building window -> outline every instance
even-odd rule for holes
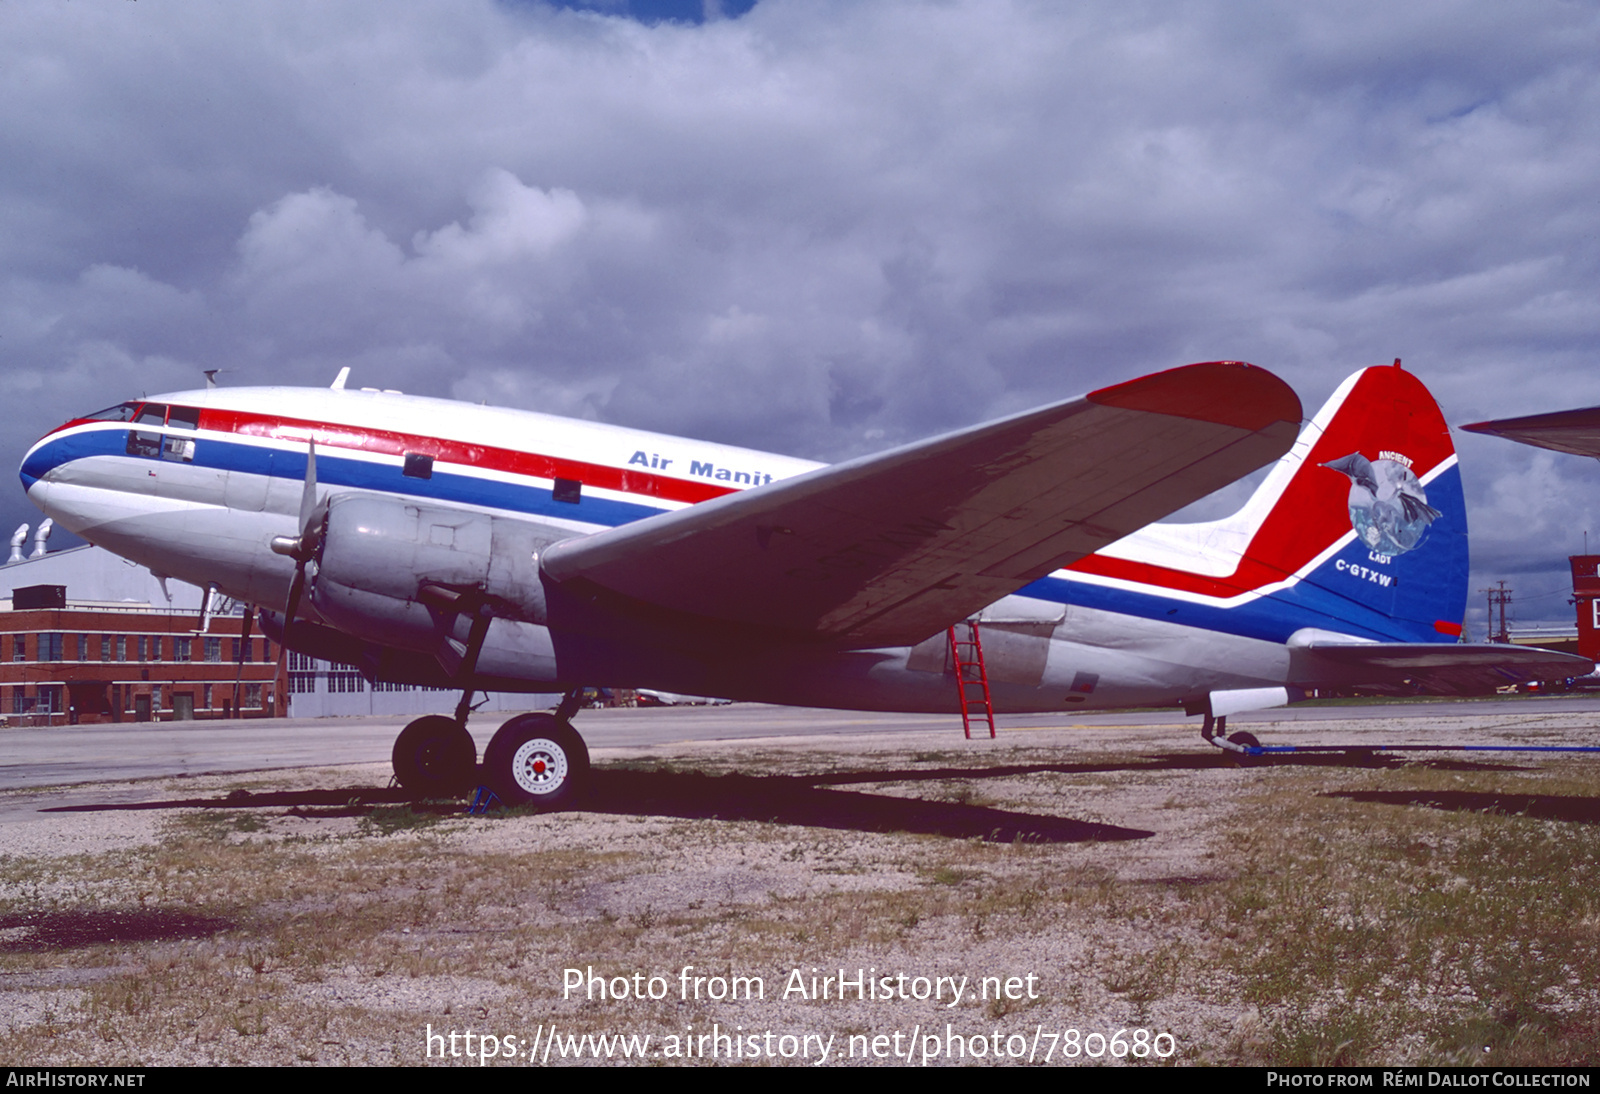
[[[26,636],[22,634],[16,634],[13,640],[13,661],[18,662],[26,661]]]
[[[124,635],[119,635],[116,639],[116,662],[126,662],[128,659],[128,638]]]
[[[213,685],[208,683],[203,685],[203,709],[212,709],[213,705]]]
[[[179,637],[174,639],[174,659],[179,662],[188,662],[192,660],[192,640],[187,637]]]
[[[161,685],[153,685],[151,689],[152,705],[152,710],[157,711],[163,709],[162,694],[163,689]]]
[[[137,644],[137,660],[141,662],[148,660],[147,654],[148,650],[147,640],[147,636],[141,635],[136,638]]]
[[[250,683],[245,685],[245,708],[260,708],[262,704],[262,685],[258,683]]]
[[[46,632],[38,634],[38,661],[59,661],[63,659],[63,634],[55,632]]]
[[[205,637],[204,642],[204,653],[206,662],[221,663],[221,637]]]
[[[59,685],[43,685],[38,688],[38,711],[46,713],[60,713],[64,710],[63,699],[63,688]]]
[[[108,634],[101,634],[101,660],[104,662],[110,662],[113,658],[114,641],[112,636]]]

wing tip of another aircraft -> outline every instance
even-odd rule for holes
[[[1521,443],[1582,456],[1600,457],[1600,406],[1478,422],[1460,426],[1463,430],[1485,435],[1501,437]]]
[[[1290,386],[1268,370],[1240,361],[1217,361],[1193,364],[1166,370],[1091,392],[1086,399],[1102,405],[1220,423],[1256,432],[1280,422],[1300,423],[1304,412],[1298,397]]]

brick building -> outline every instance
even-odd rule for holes
[[[316,717],[374,715],[401,716],[453,712],[459,692],[391,683],[369,684],[355,668],[290,652],[287,657],[256,628],[247,644],[240,646],[245,606],[218,597],[202,627],[204,589],[152,575],[149,570],[91,545],[46,553],[41,540],[31,558],[14,551],[12,561],[0,567],[0,724],[53,724],[255,716]],[[478,707],[489,713],[553,706],[559,695],[479,694]],[[12,536],[15,549],[25,536],[26,526]]]
[[[276,645],[257,633],[243,638],[243,614],[210,617],[202,628],[199,612],[67,600],[65,586],[14,587],[11,610],[0,612],[0,715],[7,724],[57,724],[263,716],[285,713],[286,677]]]

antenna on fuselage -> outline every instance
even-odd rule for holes
[[[344,366],[340,370],[333,382],[330,386],[332,390],[341,391],[345,390],[345,385],[351,370],[349,366]]]
[[[216,376],[221,372],[227,370],[219,369],[204,369],[203,373],[206,379],[206,389],[213,389],[217,387]]]

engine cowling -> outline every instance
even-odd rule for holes
[[[308,567],[307,582],[310,598],[319,615],[340,631],[386,645],[435,652],[463,614],[485,610],[498,617],[539,625],[546,623],[545,599],[538,571],[537,553],[571,533],[555,527],[448,507],[415,503],[380,495],[342,494],[330,499],[316,555]]]

